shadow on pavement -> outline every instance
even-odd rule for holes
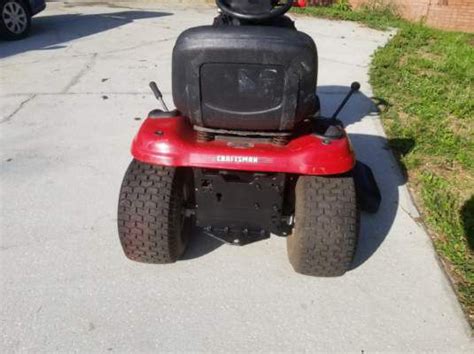
[[[193,235],[191,239],[187,249],[184,255],[180,259],[180,261],[185,261],[195,259],[203,256],[208,254],[212,252],[223,245],[224,243],[216,239],[206,235],[205,233],[199,230],[196,230]]]
[[[136,20],[161,17],[173,15],[171,13],[148,11],[124,11],[120,12],[97,14],[71,14],[42,16],[33,19],[33,25],[31,35],[27,38],[23,40],[11,42],[5,41],[0,42],[0,58],[4,58],[26,52],[37,50],[51,50],[65,48],[67,42],[102,32],[131,23]]]
[[[464,232],[466,236],[470,250],[473,251],[474,249],[474,194],[470,199],[466,201],[462,208],[461,212],[462,222],[464,228]]]
[[[394,222],[399,204],[399,187],[407,183],[406,174],[400,168],[389,147],[396,145],[404,147],[403,152],[407,154],[414,148],[415,142],[411,139],[398,139],[388,140],[384,137],[377,135],[368,135],[381,133],[373,131],[373,124],[369,126],[372,130],[369,134],[365,134],[356,125],[365,117],[369,119],[376,119],[380,112],[378,105],[382,100],[370,98],[360,92],[355,94],[341,113],[340,118],[349,130],[358,132],[350,133],[350,137],[356,151],[357,159],[370,166],[373,171],[382,194],[382,203],[378,212],[372,215],[363,212],[361,220],[361,232],[358,247],[353,265],[353,269],[362,265],[375,253],[385,240]],[[332,115],[351,87],[337,86],[323,86],[318,88],[319,95],[322,103],[322,116],[328,116]],[[383,105],[390,104],[383,101]]]

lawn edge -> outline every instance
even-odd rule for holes
[[[426,213],[415,189],[412,182],[408,179],[406,185],[407,190],[411,201],[420,216],[419,220],[415,220],[423,229],[428,236],[435,258],[455,296],[455,299],[462,314],[466,321],[467,330],[472,337],[474,334],[474,304],[467,304],[461,301],[462,297],[458,286],[460,283],[457,279],[456,271],[450,261],[437,250],[436,243],[441,233],[435,231],[426,221]],[[410,22],[398,18],[396,24],[391,24],[384,26],[375,26],[362,20],[356,20],[348,18],[343,19],[326,15],[321,15],[313,13],[307,13],[300,10],[291,12],[291,16],[300,17],[318,18],[330,21],[339,21],[356,23],[364,27],[383,32],[394,32],[394,35],[389,39],[385,45],[378,48],[373,55],[385,48],[400,30],[400,24]],[[402,173],[403,167],[402,163],[397,157],[392,147],[389,146],[392,157],[397,164],[400,173]],[[382,118],[384,111],[379,113],[379,120],[386,139],[390,138],[387,134],[386,127]],[[372,67],[369,67],[369,82],[372,87],[372,91],[375,91],[372,82]],[[435,29],[439,31],[443,30]]]

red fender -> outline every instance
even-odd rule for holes
[[[231,170],[286,173],[304,175],[331,175],[342,174],[352,170],[356,162],[354,153],[350,142],[348,138],[326,142],[312,134],[296,137],[284,146],[279,146],[269,143],[239,143],[221,140],[216,140],[209,142],[201,142],[197,141],[196,133],[185,117],[174,117],[170,118],[148,118],[143,124],[133,142],[132,153],[135,159],[145,163],[168,166],[181,167],[189,167]]]

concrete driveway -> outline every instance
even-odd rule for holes
[[[116,208],[120,183],[130,159],[129,145],[141,122],[137,119],[158,105],[146,86],[150,80],[158,81],[170,102],[170,56],[176,36],[187,27],[209,23],[216,11],[208,8],[158,8],[150,4],[128,9],[103,5],[87,7],[50,4],[49,9],[35,20],[32,38],[16,43],[0,43],[0,81],[1,271],[1,352],[108,352],[200,351],[209,352],[287,351],[330,352],[414,351],[473,352],[469,330],[455,296],[437,260],[430,240],[420,223],[401,174],[386,147],[386,141],[372,101],[367,72],[372,52],[387,41],[389,34],[367,29],[356,24],[301,18],[298,27],[312,35],[318,44],[321,58],[319,88],[325,112],[332,112],[353,79],[362,82],[363,90],[343,113],[361,160],[373,167],[385,198],[379,215],[363,215],[362,238],[353,271],[338,279],[320,279],[295,275],[286,258],[286,239],[276,238],[242,248],[225,246],[197,234],[185,258],[173,266],[152,266],[133,263],[125,258],[119,245],[116,227]]]

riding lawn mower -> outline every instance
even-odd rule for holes
[[[357,161],[348,135],[338,116],[352,95],[359,91],[361,85],[353,83],[346,97],[332,117],[321,117],[317,90],[318,56],[316,46],[312,38],[296,29],[293,21],[285,15],[295,5],[301,6],[304,1],[244,0],[215,0],[220,12],[213,25],[188,29],[179,36],[173,50],[172,69],[173,99],[177,109],[169,110],[156,83],[149,85],[163,108],[150,111],[132,144],[133,160],[125,175],[119,198],[118,223],[120,240],[127,257],[134,261],[159,264],[174,263],[183,255],[191,237],[196,237],[195,229],[228,244],[241,246],[268,238],[272,235],[286,237],[289,261],[297,273],[314,276],[340,276],[350,270],[358,242],[360,225],[360,210],[376,213],[381,201],[380,192],[369,167]]]

